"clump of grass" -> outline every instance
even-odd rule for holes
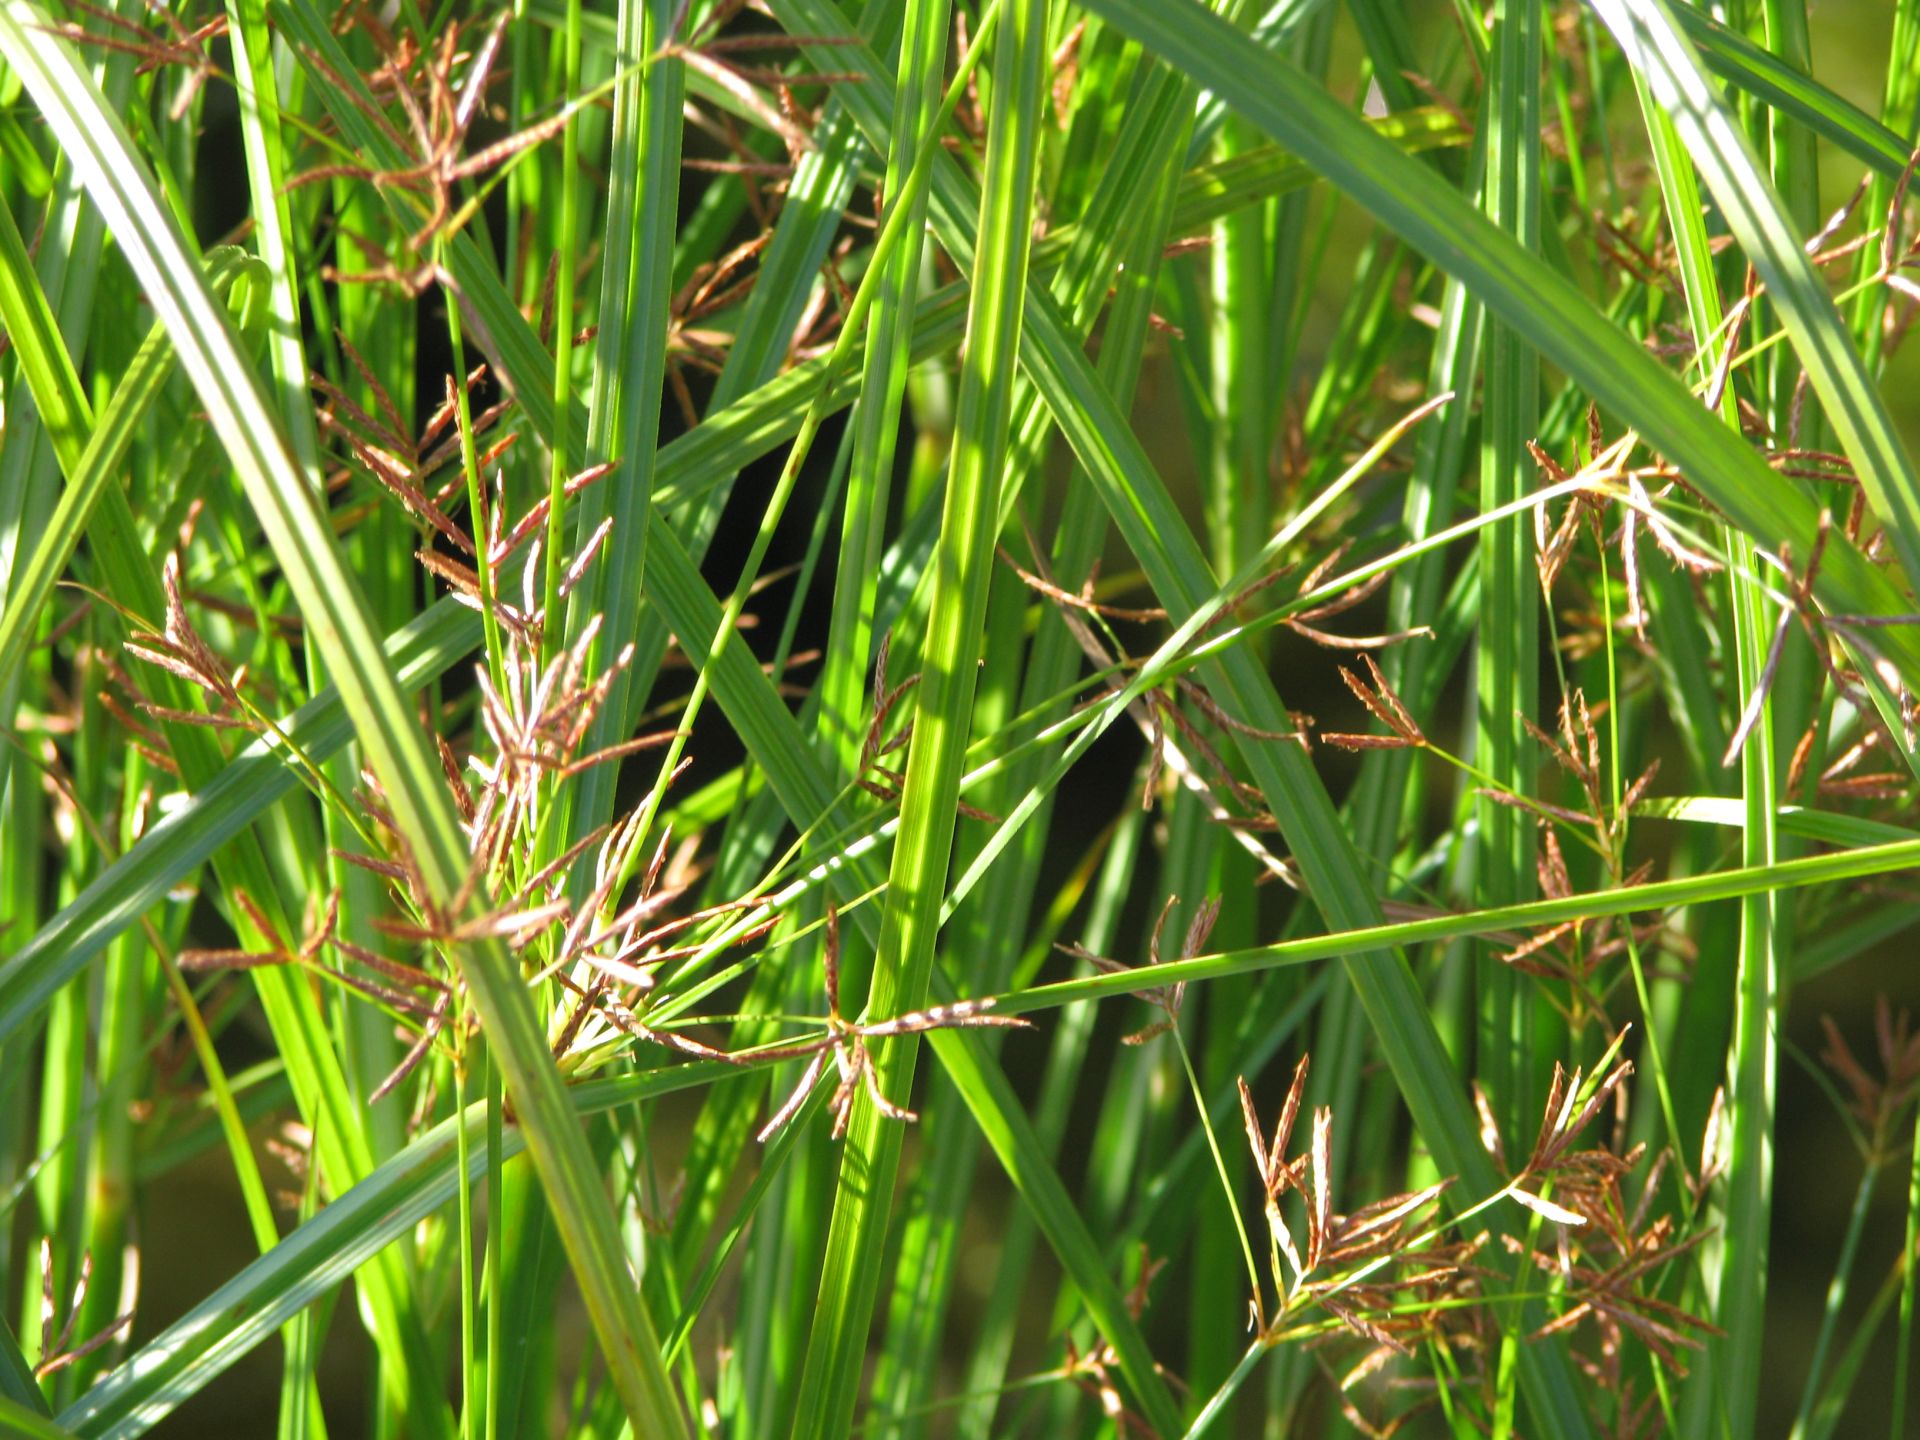
[[[0,1057],[0,1430],[93,1437],[213,1427],[239,1364],[278,1372],[277,1435],[1410,1434],[1751,1435],[1792,1404],[1796,1438],[1904,1429],[1920,1218],[1915,1049],[1889,963],[1912,923],[1920,489],[1892,404],[1919,295],[1913,200],[1920,8],[1892,5],[1875,119],[1809,77],[1824,31],[1796,0],[1718,16],[1637,0],[1463,10],[1429,44],[1393,4],[534,0],[509,12],[247,0],[165,7],[3,0],[0,28]],[[1847,1228],[1792,1240],[1832,1268],[1823,1298],[1780,1256],[1822,1128],[1855,1142]],[[247,1212],[239,1251],[179,1219],[177,1197],[212,1176]],[[343,1394],[319,1360],[336,1343],[366,1358],[371,1385]]]

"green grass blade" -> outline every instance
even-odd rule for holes
[[[908,205],[904,231],[884,265],[866,326],[859,401],[851,416],[851,448],[827,643],[819,684],[822,700],[816,733],[842,782],[861,770],[870,676],[877,647],[883,642],[876,611],[902,416],[907,393],[914,310],[924,261],[927,190],[923,180],[907,191],[917,155],[929,144],[939,118],[950,14],[945,0],[906,5],[893,116],[895,142],[887,151],[881,193]],[[806,1274],[819,1266],[834,1183],[833,1153],[822,1145],[815,1128],[804,1174],[796,1177],[788,1196],[788,1228],[799,1243],[765,1247],[755,1261],[769,1273],[752,1278],[772,1289],[800,1250]],[[931,1334],[940,1329],[941,1306],[907,1302],[937,1292],[952,1268],[926,1264],[910,1278],[906,1270],[916,1226],[929,1223],[924,1214],[912,1217],[896,1263],[893,1309],[908,1311],[910,1323]],[[889,1341],[875,1378],[877,1409],[899,1414],[922,1398],[932,1377],[929,1367],[910,1363],[890,1367],[896,1328],[889,1315]],[[768,1348],[782,1351],[776,1368],[792,1379],[805,1379],[800,1315],[812,1312],[812,1297],[803,1286],[789,1293],[787,1335],[770,1335]],[[864,935],[846,936],[841,973],[851,978],[871,974],[871,950]],[[762,1408],[775,1411],[792,1402],[788,1393],[767,1398]],[[843,106],[836,116],[850,134],[858,135]],[[796,989],[810,982],[796,976]]]
[[[660,464],[658,431],[666,373],[673,234],[678,211],[685,64],[661,54],[673,27],[674,6],[664,0],[622,0],[616,34],[615,63],[636,65],[647,56],[645,70],[621,82],[615,92],[613,164],[620,181],[610,193],[600,313],[605,338],[595,349],[591,418],[585,430],[588,460],[617,460],[620,469],[590,490],[580,500],[582,536],[610,515],[622,553],[622,564],[593,566],[568,609],[568,633],[576,635],[592,615],[604,618],[597,654],[612,657],[635,638],[643,589],[649,521]],[[610,814],[616,766],[587,771],[568,800],[580,834]],[[613,731],[627,722],[634,676],[622,667],[587,743],[597,749],[626,737]]]
[[[1747,532],[1773,543],[1788,539],[1798,554],[1809,553],[1819,518],[1812,502],[1776,475],[1740,438],[1731,434],[1640,346],[1601,317],[1569,281],[1501,235],[1438,177],[1384,141],[1280,57],[1261,52],[1189,0],[1149,6],[1142,0],[1091,0],[1090,8],[1111,18],[1200,80],[1455,277],[1603,406],[1619,414],[1669,459],[1685,467],[1711,501]],[[1890,616],[1908,608],[1889,582],[1854,550],[1830,544],[1816,592],[1833,613]],[[1920,639],[1894,627],[1876,634],[1876,642],[1910,681],[1920,680]]]
[[[385,659],[358,587],[344,566],[322,511],[296,466],[256,378],[145,175],[127,137],[88,78],[30,0],[11,0],[0,14],[0,51],[21,76],[144,284],[235,468],[355,724],[355,734],[400,823],[431,902],[446,903],[460,890],[469,864],[443,779]],[[456,953],[519,1110],[610,1369],[636,1427],[670,1436],[684,1429],[678,1406],[660,1365],[657,1341],[631,1284],[612,1209],[569,1108],[516,969],[503,946],[494,941],[457,947]]]
[[[41,1417],[50,1419],[51,1411],[27,1361],[5,1320],[0,1317],[0,1395],[17,1406],[31,1411]]]
[[[1347,957],[1465,937],[1518,933],[1571,920],[1677,909],[1774,891],[1829,884],[1894,872],[1911,865],[1920,857],[1920,841],[1900,841],[1761,865],[1736,867],[1677,879],[1331,933],[1179,961],[1166,961],[1154,974],[1168,983],[1193,983],[1254,970]],[[1139,986],[1138,978],[1117,973],[1053,982],[994,997],[996,1014],[1026,1014],[1085,999],[1123,994]]]
[[[33,1020],[52,993],[231,840],[299,785],[299,776],[269,738],[254,742],[180,809],[162,819],[67,906],[0,963],[0,1042],[10,1042]],[[403,685],[427,684],[470,652],[478,636],[478,617],[446,602],[430,610],[396,637],[387,655]],[[303,753],[322,760],[341,749],[352,737],[352,727],[337,692],[329,690],[311,701],[278,727]]]
[[[57,1418],[60,1423],[97,1440],[126,1440],[151,1428],[307,1306],[333,1291],[359,1268],[455,1197],[459,1132],[464,1125],[474,1143],[473,1172],[483,1173],[484,1106],[476,1103],[461,1115],[440,1122],[288,1235],[275,1248],[226,1281],[93,1386]],[[698,1062],[572,1087],[567,1097],[571,1111],[583,1116],[712,1082],[721,1073],[718,1065]],[[512,1126],[504,1138],[509,1156],[526,1148],[526,1131]]]
[[[1195,614],[1214,587],[1185,523],[1044,294],[1030,295],[1022,360],[1060,425],[1168,608],[1181,620]],[[1449,1170],[1485,1194],[1497,1188],[1470,1109],[1434,1031],[1424,1000],[1402,960],[1379,957],[1351,960],[1348,967],[1395,1069],[1415,1119]],[[1295,745],[1251,746],[1246,757],[1312,887],[1318,904],[1337,924],[1366,925],[1378,915],[1373,897],[1358,881],[1362,870],[1310,764]],[[1196,8],[1190,26],[1174,25],[1168,45],[1150,28],[1155,44],[1196,78],[1239,104],[1248,76],[1277,61],[1247,48],[1242,35]],[[1562,1352],[1547,1346],[1523,1347],[1520,1365],[1534,1404],[1572,1435],[1586,1430]],[[1292,726],[1267,677],[1242,649],[1224,656],[1225,683],[1215,691],[1247,724],[1283,732]],[[952,208],[959,177],[949,170],[936,174],[936,231],[964,269],[971,258]],[[1325,107],[1324,124],[1379,141],[1371,129],[1307,85],[1300,104]],[[1432,178],[1384,140],[1392,166],[1413,169],[1423,184]],[[1161,11],[1126,17],[1129,30],[1159,25]],[[1484,228],[1486,222],[1442,185],[1443,198]],[[861,117],[872,133],[885,127],[877,102]],[[1281,137],[1314,164],[1315,153],[1292,134]],[[781,0],[780,12],[804,11],[810,0]],[[1227,55],[1238,55],[1232,78],[1221,72]],[[1272,121],[1262,114],[1262,127],[1274,134]]]
[[[237,835],[300,782],[271,744],[257,742],[238,754],[219,777],[201,782],[189,803],[162,820],[105,875],[0,964],[0,1041],[28,1023],[59,985],[233,836]],[[812,361],[761,387],[662,449],[659,496],[663,507],[677,497],[699,494],[794,435],[823,380],[823,365]],[[441,600],[388,639],[387,656],[405,689],[421,688],[444,674],[479,642],[480,619],[451,600]],[[304,755],[322,761],[341,749],[352,734],[338,689],[329,688],[278,725]],[[962,315],[958,290],[951,287],[920,307],[913,356],[920,361],[947,352],[959,341]],[[852,396],[850,382],[835,388],[831,402],[836,408]],[[748,658],[730,646],[729,664]]]
[[[763,769],[796,824],[810,825],[828,811],[834,796],[821,767],[764,674],[741,646],[722,647],[713,678],[713,693]],[[696,650],[708,648],[721,616],[720,606],[671,531],[662,526],[653,533],[649,591],[671,628]],[[1108,1281],[1096,1252],[1064,1238],[1062,1260],[1080,1265],[1073,1278],[1085,1294],[1097,1293]],[[1019,1166],[1035,1187],[1058,1185],[1043,1178],[1045,1152],[1025,1147],[1023,1127],[1005,1120]],[[860,859],[849,856],[843,864],[851,883],[849,894],[857,894],[872,883]],[[1070,1236],[1070,1217],[1055,1215],[1048,1235]],[[874,925],[872,908],[864,906],[852,914],[855,925]],[[1134,1353],[1121,1332],[1106,1336],[1124,1353]],[[1150,1394],[1145,1378],[1150,1371],[1129,1378],[1145,1394]]]
[[[1752,1432],[1756,1426],[1762,1376],[1771,1217],[1777,1045],[1775,1030],[1779,989],[1775,894],[1757,891],[1742,898],[1728,1105],[1729,1141],[1724,1227],[1720,1240],[1716,1316],[1725,1334],[1716,1338],[1708,1359],[1716,1400],[1701,1413],[1712,1412],[1736,1434]],[[1740,858],[1748,868],[1773,864],[1778,854],[1774,822],[1777,805],[1773,716],[1763,711],[1741,756],[1744,818]],[[1762,684],[1772,617],[1758,586],[1738,574],[1731,578],[1738,681],[1744,692]]]
[[[952,466],[948,479],[905,776],[904,795],[867,1012],[878,1015],[919,1008],[926,1001],[953,831],[999,514],[999,489],[1009,436],[1011,387],[1027,273],[1046,28],[1046,0],[1010,0],[995,52],[986,177],[979,217],[979,265],[974,274]],[[857,1406],[902,1136],[899,1127],[860,1093],[849,1124],[821,1285],[821,1306],[809,1344],[796,1421],[799,1436],[826,1437],[845,1433]],[[914,1036],[889,1041],[875,1062],[880,1089],[895,1106],[907,1103],[918,1048]]]
[[[998,1068],[984,1063],[979,1037],[955,1031],[934,1031],[929,1041],[1040,1228],[1072,1277],[1102,1334],[1116,1350],[1120,1365],[1154,1433],[1172,1436],[1183,1429],[1171,1395],[1157,1373],[1151,1354],[1080,1213],[1055,1174],[1021,1104]]]
[[[228,0],[227,11],[241,121],[241,135],[251,192],[257,244],[270,286],[274,323],[269,332],[267,347],[278,412],[285,424],[295,458],[302,468],[317,477],[318,448],[299,300],[301,282],[296,263],[297,232],[286,187],[286,152],[264,0]]]
[[[1518,515],[1480,530],[1478,548],[1482,622],[1476,638],[1476,763],[1496,784],[1514,793],[1526,793],[1534,756],[1522,719],[1539,719],[1539,606],[1531,518]],[[1540,249],[1542,7],[1537,0],[1503,0],[1496,8],[1485,107],[1486,177],[1482,205],[1490,220],[1530,254]],[[1514,503],[1534,488],[1535,468],[1527,447],[1539,434],[1539,358],[1525,337],[1507,322],[1495,321],[1487,327],[1480,453],[1480,504],[1483,515]],[[1531,1056],[1530,1005],[1514,971],[1492,954],[1482,953],[1477,966],[1478,1032],[1474,1064],[1496,1114],[1511,1135],[1522,1135],[1529,1116],[1527,1057]],[[1530,817],[1485,797],[1476,805],[1475,894],[1483,902],[1502,904],[1527,899],[1533,890],[1534,836]]]
[[[0,616],[0,674],[11,674],[20,663],[40,616],[88,524],[94,506],[106,486],[119,483],[119,467],[137,431],[172,371],[174,355],[164,329],[156,326],[141,347],[94,425],[83,427],[84,449],[74,448],[74,435],[58,429],[53,437],[68,471],[66,488],[26,560]],[[84,403],[62,343],[58,361],[43,361],[37,353],[40,344],[60,342],[57,332],[40,327],[11,307],[18,292],[12,285],[0,284],[0,309],[43,413],[62,413]],[[228,246],[208,255],[207,282],[216,295],[224,295],[256,260]],[[13,246],[3,243],[13,233],[10,217],[0,216],[0,269],[13,274]],[[56,387],[40,402],[41,387]]]
[[[279,1435],[638,1437],[634,1414],[705,1434],[1033,1434],[1261,1421],[1269,1431],[1422,1424],[1461,1434],[1612,1432],[1633,1401],[1685,1436],[1747,1409],[1763,1314],[1789,1299],[1788,1266],[1760,1285],[1772,1045],[1798,1039],[1783,987],[1912,929],[1885,899],[1920,856],[1888,775],[1852,765],[1886,739],[1793,629],[1736,782],[1720,759],[1782,615],[1826,627],[1917,774],[1900,713],[1920,671],[1920,626],[1887,537],[1834,540],[1810,606],[1787,583],[1840,489],[1706,406],[1676,337],[1705,335],[1748,258],[1693,182],[1694,159],[1642,82],[1663,194],[1614,141],[1629,64],[1589,6],[1549,27],[1534,0],[1445,1],[1418,79],[1396,0],[1020,0],[1037,23],[1016,83],[1000,6],[912,0],[517,0],[503,25],[444,0],[339,14],[314,0],[208,0],[231,57],[146,71],[70,5],[0,0],[0,195],[15,222],[0,323],[39,332],[0,364],[0,703],[18,732],[0,788],[0,1185],[54,1241],[57,1291],[95,1257],[75,1335],[113,1323],[127,1222],[251,1132],[292,1121],[314,1137],[288,1246],[211,1267],[166,1315],[50,1379],[51,1410],[98,1406],[79,1433],[165,1432],[277,1365]],[[672,724],[672,749],[553,777],[501,875],[545,864],[654,776],[640,824],[666,832],[662,922],[694,928],[617,991],[636,1016],[745,1060],[706,1066],[592,1024],[561,1067],[542,1052],[575,971],[522,987],[552,939],[433,953],[461,1013],[391,1105],[366,1100],[408,1044],[393,1011],[290,965],[203,981],[208,1045],[270,1045],[223,1107],[169,1083],[181,1047],[152,950],[294,932],[335,891],[338,938],[401,958],[386,877],[354,868],[356,783],[406,814],[375,852],[425,857],[415,908],[456,934],[447,884],[469,861],[436,756],[491,748],[466,668],[484,625],[441,594],[430,527],[339,431],[346,421],[473,517],[478,451],[507,515],[547,496],[545,612],[582,531],[625,509],[545,651],[604,609],[633,657],[582,749]],[[1266,1103],[1300,1049],[1313,1053],[1305,1105],[1337,1119],[1327,1178],[1343,1208],[1453,1174],[1443,1209],[1507,1258],[1433,1322],[1482,1343],[1421,1353],[1338,1399],[1327,1347],[1236,1341],[1258,1193],[1226,1147],[1243,1074]],[[1689,1374],[1630,1344],[1615,1387],[1596,1386],[1580,1289],[1482,1148],[1470,1079],[1492,1094],[1509,1159],[1533,1132],[1526,1093],[1630,1017],[1635,1077],[1620,1152],[1681,1157],[1646,1208],[1680,1248],[1635,1284],[1701,1321]],[[1920,86],[1911,0],[1897,0],[1880,124],[1810,79],[1800,0],[1747,0],[1749,13],[1670,19],[1769,168],[1784,236],[1809,233],[1815,159],[1876,176],[1861,216],[1889,203]],[[1523,444],[1577,458],[1588,404],[1686,481],[1653,497],[1683,539],[1736,572],[1707,581],[1603,525],[1539,595],[1524,524],[1576,486],[1534,483]],[[185,680],[133,671],[154,717],[97,706],[86,674],[161,605],[156,554],[177,547],[188,608],[308,750],[167,717],[209,708]],[[1299,621],[1353,596],[1352,629],[1428,632],[1377,657],[1434,746],[1351,757],[1247,732],[1356,728]],[[1179,1043],[1115,1049],[1141,980],[1056,956],[1056,935],[1139,960],[1157,900],[1225,900],[1213,938],[1162,978],[1195,983]],[[752,1139],[814,1058],[826,905],[840,907],[840,990],[890,1095],[921,1113],[904,1128],[831,1073],[773,1145]],[[1533,905],[1526,816],[1475,817],[1474,726],[1519,801],[1597,808],[1657,755],[1668,794],[1602,821]],[[1548,652],[1520,632],[1545,602],[1561,686],[1604,698],[1602,780],[1568,780],[1507,717]],[[1761,297],[1732,381],[1742,408],[1820,455],[1839,449],[1786,330]],[[1852,329],[1830,384],[1880,376],[1905,316],[1868,243],[1830,272]],[[234,344],[192,246],[250,203],[268,336]],[[411,438],[436,398],[443,316],[459,370],[481,359],[475,445]],[[1732,1069],[1738,1174],[1686,1191],[1708,1107]],[[934,1070],[910,1053],[955,994],[1039,1022],[1030,1035],[929,1035]],[[1856,1335],[1804,1421],[1832,1429],[1877,1387]],[[1147,686],[1199,728],[1167,767],[1137,763]],[[1151,618],[1082,613],[1126,658],[1092,675],[1068,615],[1080,587]],[[1009,122],[1031,167],[1029,224],[982,240],[981,217],[1018,211],[1002,185]],[[935,681],[881,720],[870,670],[883,635],[902,675]],[[37,1329],[38,1275],[0,1246],[8,1319]],[[1351,540],[1360,561],[1317,589],[1283,582]],[[73,813],[118,823],[119,845],[64,846]],[[958,71],[950,113],[930,109],[968,40],[1000,73]],[[1389,421],[1420,390],[1452,397],[1407,435]],[[106,2],[151,39],[180,33],[137,0]],[[343,1400],[321,1349],[371,1362]],[[23,354],[71,424],[42,426]],[[1474,866],[1491,830],[1511,821],[1500,876]],[[852,1099],[863,1111],[847,1148],[820,1113]],[[47,67],[69,45],[109,100]],[[1524,980],[1499,959],[1536,941],[1553,956]],[[462,1061],[485,1032],[488,1111]],[[1802,726],[1793,796],[1770,791]],[[1886,1339],[1899,1272],[1869,1313]]]
[[[1855,815],[1782,804],[1775,813],[1774,824],[1780,833],[1838,846],[1856,847],[1917,839],[1920,833],[1909,828]],[[1743,802],[1712,796],[1652,798],[1635,809],[1637,814],[1739,829],[1748,822]]]
[[[0,1394],[0,1433],[23,1440],[74,1440],[73,1432],[63,1427],[9,1396]]]
[[[1739,89],[1774,108],[1781,116],[1793,118],[1887,179],[1897,179],[1907,165],[1908,148],[1898,133],[1866,114],[1844,98],[1742,34],[1723,25],[1705,8],[1682,4],[1670,14],[1694,45],[1707,68]]]
[[[4,317],[24,379],[39,408],[39,422],[59,453],[77,454],[91,429],[91,420],[70,355],[9,208],[0,205],[0,317]]]
[[[1916,1113],[1914,1140],[1909,1165],[1903,1250],[1904,1262],[1895,1269],[1899,1281],[1898,1352],[1894,1382],[1892,1434],[1902,1433],[1908,1403],[1911,1368],[1910,1348],[1912,1341],[1916,1290],[1915,1269],[1910,1257],[1915,1253],[1916,1238],[1920,1238],[1920,1113]],[[1856,1363],[1854,1347],[1850,1347],[1837,1371],[1831,1395],[1844,1396],[1848,1390],[1846,1367],[1849,1362]],[[1867,1323],[1862,1322],[1862,1334],[1872,1333]]]
[[[1913,1274],[1911,1267],[1895,1266],[1858,1320],[1854,1335],[1835,1365],[1804,1435],[1795,1435],[1792,1440],[1828,1440],[1836,1434],[1850,1402],[1858,1396],[1862,1376],[1888,1311],[1898,1304],[1905,1309],[1905,1297],[1911,1290],[1910,1282],[1902,1282]],[[1904,1406],[1896,1399],[1893,1418],[1898,1427],[1889,1433],[1905,1436]],[[1916,1194],[1909,1186],[1908,1215],[1915,1213]]]
[[[315,1028],[316,1012],[312,997],[287,984],[285,976],[270,972],[259,977],[262,996],[277,1037],[289,1053],[302,1056],[303,1105],[309,1114],[324,1114],[328,1170],[346,1183],[364,1169],[354,1115],[340,1104],[344,1093],[329,1052],[306,1042]],[[86,472],[87,455],[72,456],[70,443],[58,446],[77,483],[73,498],[83,502],[89,493],[105,502],[94,526],[94,550],[109,592],[118,604],[157,623],[163,608],[158,582],[138,541],[126,499],[113,484],[93,485]],[[369,1303],[377,1328],[399,1339],[410,1374],[406,1380],[390,1376],[394,1397],[404,1405],[408,1389],[422,1390],[427,1369],[420,1331],[392,1305],[393,1274],[385,1266],[368,1280]],[[52,976],[73,974],[80,958],[28,944],[34,963],[21,965],[18,954],[6,967],[7,980],[26,980],[28,1015],[54,993]],[[219,755],[209,734],[195,727],[167,721],[170,744],[189,782],[210,776]],[[275,882],[257,849],[228,851],[223,879],[230,889],[244,888],[271,909],[277,904]],[[123,386],[125,405],[111,401],[88,454],[120,444],[140,402],[142,382],[136,370]],[[178,681],[167,676],[158,692],[177,710],[191,705]],[[62,386],[74,383],[63,349],[54,359],[51,377]],[[416,1420],[431,1432],[439,1410],[427,1399]],[[131,923],[140,909],[121,905],[117,915],[121,926]],[[157,365],[164,350],[149,348],[135,362]],[[230,282],[229,257],[214,264],[216,274]],[[75,411],[85,408],[75,395],[62,402]],[[243,930],[250,923],[240,916],[229,916]],[[88,893],[104,893],[97,882]],[[89,936],[102,944],[107,936]],[[57,570],[45,569],[49,581]]]
[[[1768,298],[1783,319],[1807,375],[1909,577],[1920,576],[1920,483],[1873,381],[1819,273],[1803,249],[1806,238],[1790,223],[1763,167],[1744,138],[1664,0],[1593,0],[1593,6],[1678,132],[1730,228],[1767,287]],[[1801,560],[1810,552],[1811,537],[1787,534]],[[1749,530],[1763,543],[1773,538],[1764,530]]]

